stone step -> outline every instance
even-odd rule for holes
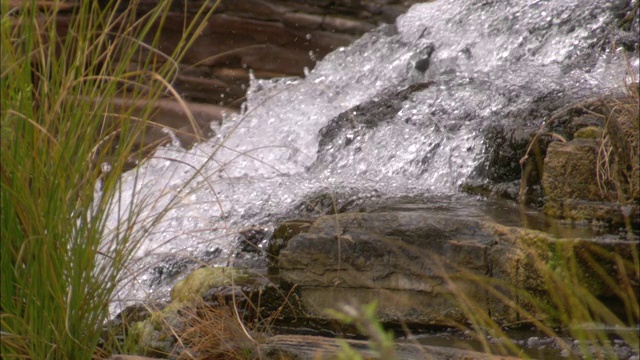
[[[335,339],[326,337],[302,335],[278,335],[268,338],[261,348],[261,354],[268,359],[294,358],[301,360],[313,360],[332,359],[342,349]],[[518,359],[513,357],[488,354],[474,351],[434,346],[428,346],[405,342],[395,342],[395,350],[397,359],[410,360],[421,360],[425,359],[436,360],[461,360],[466,359],[489,360],[503,360]],[[379,355],[370,349],[369,342],[364,340],[350,340],[342,340],[366,359],[380,359]]]

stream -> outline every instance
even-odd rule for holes
[[[569,103],[615,91],[629,81],[629,74],[637,74],[639,65],[636,36],[616,25],[630,1],[527,0],[515,1],[441,0],[414,6],[393,25],[384,25],[370,32],[349,46],[330,53],[302,78],[252,79],[242,114],[227,117],[221,127],[214,126],[216,136],[185,151],[178,142],[158,149],[153,157],[121,177],[122,195],[108,222],[113,229],[130,208],[141,209],[136,229],[145,235],[132,266],[135,276],[122,287],[111,307],[114,314],[130,304],[150,299],[167,300],[171,286],[203,263],[215,266],[232,265],[238,249],[239,233],[256,228],[268,238],[277,222],[296,214],[312,200],[329,194],[329,205],[356,204],[362,199],[435,196],[445,198],[455,206],[471,208],[470,212],[497,207],[487,201],[459,193],[461,187],[468,179],[482,177],[483,162],[491,146],[483,135],[487,128],[501,124],[538,128],[553,111]],[[525,225],[513,205],[505,205],[509,224]],[[528,224],[546,223],[532,211]]]

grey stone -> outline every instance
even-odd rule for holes
[[[306,360],[335,359],[337,354],[342,349],[335,339],[315,336],[293,335],[277,335],[266,339],[265,343],[261,347],[261,352],[265,354],[267,359],[291,359]],[[412,343],[397,341],[394,345],[398,359],[409,360],[429,359],[436,360],[454,360],[475,359],[510,360],[515,358],[506,356],[494,355],[467,350],[434,346],[419,345]],[[344,339],[344,343],[355,349],[366,359],[376,359],[381,358],[379,354],[370,349],[370,342],[361,340],[350,340]]]
[[[546,197],[543,209],[546,214],[556,217],[573,220],[596,221],[612,224],[624,224],[625,220],[621,205],[616,202],[617,194],[598,184],[598,152],[601,146],[601,140],[585,138],[576,138],[568,142],[553,142],[549,145],[544,163],[544,172],[542,183]],[[638,204],[628,204],[630,219],[638,219]]]
[[[517,289],[540,295],[542,301],[548,301],[544,277],[536,267],[536,262],[543,263],[565,251],[589,251],[594,241],[555,239],[545,233],[514,227],[503,226],[489,221],[446,216],[429,211],[397,212],[349,213],[321,216],[308,231],[294,236],[280,252],[277,264],[280,278],[284,283],[294,284],[299,301],[300,313],[311,319],[327,319],[326,309],[355,300],[362,304],[377,300],[379,307],[378,315],[383,322],[423,325],[451,325],[469,321],[469,309],[463,306],[459,299],[463,299],[500,325],[520,321],[518,312],[499,298],[506,298],[520,309],[525,309],[534,315],[540,310],[515,293]],[[620,241],[598,244],[609,251],[628,257],[637,252],[637,243]],[[594,295],[611,296],[606,284],[595,276],[591,276],[588,285]],[[485,283],[498,282],[504,284],[492,295]],[[587,263],[584,274],[591,273]]]

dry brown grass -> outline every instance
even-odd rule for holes
[[[612,192],[617,195],[617,201],[621,204],[626,204],[636,202],[640,200],[639,182],[640,160],[638,135],[640,130],[640,108],[639,83],[635,82],[628,86],[625,96],[603,100],[603,108],[605,109],[606,123],[601,139],[601,145],[598,155],[597,174],[598,185],[603,195]]]
[[[190,306],[182,310],[183,321],[181,329],[176,329],[176,333],[180,347],[179,360],[228,360],[257,358],[257,342],[250,336],[250,325],[242,324],[236,307],[220,303],[212,305],[201,299],[198,299]]]

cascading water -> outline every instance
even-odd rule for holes
[[[154,157],[122,177],[123,194],[137,193],[134,199],[122,197],[120,211],[113,211],[109,224],[115,228],[119,217],[129,206],[143,207],[137,229],[148,232],[137,256],[136,266],[143,270],[118,296],[126,301],[146,300],[151,292],[161,298],[167,296],[170,283],[188,272],[199,260],[224,265],[237,246],[236,233],[251,226],[271,227],[274,219],[289,212],[307,197],[320,193],[346,193],[357,196],[455,193],[481,162],[486,147],[481,133],[486,126],[511,122],[540,124],[554,108],[554,101],[569,101],[604,93],[622,85],[628,70],[638,71],[637,51],[625,65],[613,38],[626,39],[624,31],[616,30],[616,11],[628,2],[615,3],[558,0],[540,1],[440,1],[416,5],[393,26],[384,26],[364,36],[347,48],[340,48],[321,61],[304,79],[252,80],[244,113],[227,120],[214,138],[187,151],[175,145],[158,149]],[[157,224],[152,221],[170,202],[170,209]],[[154,265],[169,261],[174,265],[171,271]]]

